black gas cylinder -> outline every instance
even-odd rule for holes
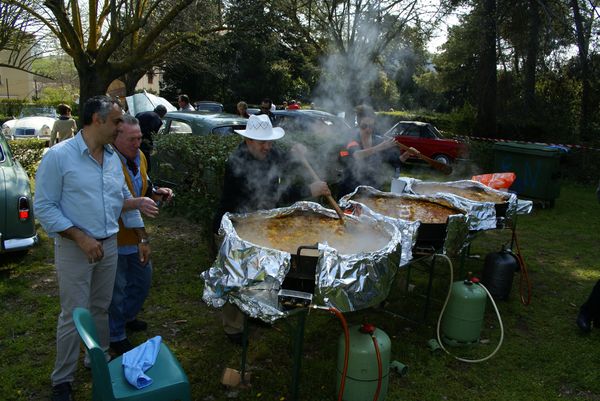
[[[482,274],[482,282],[495,300],[507,300],[512,286],[514,273],[519,270],[519,265],[517,257],[509,250],[505,249],[499,252],[490,253],[485,256],[484,267]]]

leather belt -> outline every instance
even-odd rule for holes
[[[108,236],[110,237],[100,238],[96,238],[96,240],[101,242],[107,240],[111,238],[113,236]]]

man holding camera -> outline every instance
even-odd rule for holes
[[[144,331],[147,327],[147,323],[136,318],[149,292],[152,274],[151,260],[141,260],[138,255],[139,244],[131,230],[123,226],[123,222],[119,220],[120,229],[117,236],[118,248],[118,262],[112,299],[109,311],[110,346],[115,355],[120,355],[133,348],[126,335],[126,328],[135,331]],[[148,196],[158,204],[163,201],[170,201],[174,195],[170,188],[156,188],[152,186],[148,176],[147,162],[144,153],[139,150],[142,140],[142,134],[138,119],[129,115],[123,115],[122,120],[117,129],[117,136],[113,144],[121,162],[126,184],[133,196]]]

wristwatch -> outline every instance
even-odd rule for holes
[[[143,238],[139,240],[139,244],[150,244],[150,242],[149,238]]]

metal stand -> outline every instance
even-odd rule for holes
[[[242,344],[241,369],[240,367],[241,381],[242,384],[246,384],[245,379],[247,354],[248,346],[248,338],[249,330],[248,317],[244,313]]]
[[[465,263],[467,258],[479,259],[481,255],[473,255],[470,253],[472,241],[476,238],[478,234],[488,231],[493,231],[491,230],[484,230],[480,231],[473,231],[469,232],[466,240],[467,244],[463,249],[460,254],[460,261],[458,274],[458,278],[462,279],[464,272]],[[513,218],[509,220],[505,218],[501,221],[500,220],[497,226],[494,230],[500,230],[509,229],[511,232],[510,249],[512,250],[515,245],[515,234],[517,222],[517,214],[515,214]]]
[[[425,262],[430,258],[431,259],[427,264],[427,271],[428,277],[427,288],[425,298],[425,304],[423,310],[422,321],[426,321],[428,316],[431,303],[431,295],[436,262],[436,254],[434,249],[416,249],[412,254],[418,256],[417,258],[412,260],[407,264],[406,286],[406,290],[408,293],[409,282],[410,284],[411,267],[413,264]]]
[[[290,397],[290,401],[299,401],[299,391],[301,364],[303,349],[305,327],[306,317],[308,313],[307,307],[290,311],[288,316],[296,320],[295,322],[291,322],[286,319],[285,321],[291,333],[292,339],[292,377]],[[249,325],[247,316],[244,315],[243,335],[242,339],[241,374],[241,381],[245,385],[245,377],[247,356]]]
[[[292,368],[292,377],[290,401],[299,401],[299,389],[300,379],[301,363],[303,351],[305,324],[308,309],[299,309],[299,313],[296,314],[296,325],[287,323],[293,337],[292,346],[293,363]]]

